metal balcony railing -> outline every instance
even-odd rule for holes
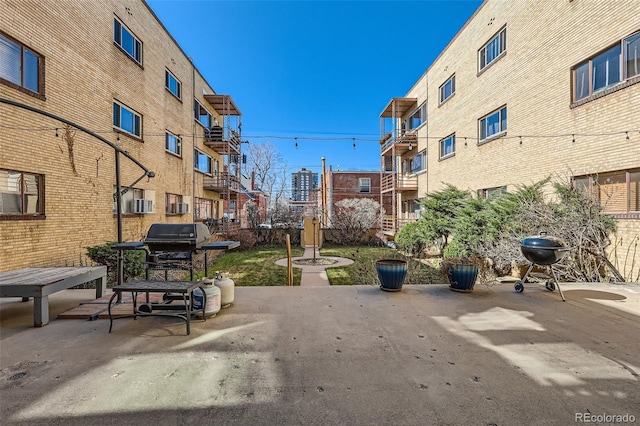
[[[205,190],[218,191],[223,191],[228,189],[235,192],[240,192],[241,188],[240,182],[237,177],[226,172],[217,172],[219,173],[214,173],[211,177],[207,176],[204,179],[203,186]]]
[[[205,130],[205,135],[204,144],[220,154],[225,155],[223,154],[239,155],[241,142],[239,132],[238,132],[227,127],[215,126]]]
[[[417,148],[417,133],[405,133],[395,136],[390,132],[381,139],[381,155],[385,156],[394,154],[398,156],[403,154],[412,149]],[[391,149],[395,147],[395,153],[393,153]]]

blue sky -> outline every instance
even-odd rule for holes
[[[321,156],[335,170],[380,170],[380,114],[392,97],[404,96],[407,92],[480,5],[483,0],[409,1],[207,1],[147,0],[148,4],[216,92],[230,95],[242,111],[242,138],[252,143],[272,142],[285,160],[288,171],[295,172],[302,168],[321,172]]]

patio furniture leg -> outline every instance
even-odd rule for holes
[[[41,297],[34,297],[34,326],[41,327],[49,323],[49,315],[48,296],[43,296]]]

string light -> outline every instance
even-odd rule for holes
[[[295,148],[298,149],[298,145],[299,147],[297,140],[298,139],[296,136],[295,141]]]
[[[352,137],[353,143],[353,148],[355,151],[356,147],[356,143],[355,140],[357,139],[353,138]]]
[[[58,130],[58,128],[55,128],[55,137],[59,137]]]
[[[464,145],[466,148],[467,144],[467,137],[464,137]]]
[[[575,134],[572,134],[572,143],[575,143]]]
[[[523,136],[519,136],[520,140],[519,139],[519,144],[522,145],[523,144],[522,137]]]
[[[630,139],[629,132],[626,132],[626,140],[629,141]]]

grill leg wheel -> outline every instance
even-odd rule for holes
[[[522,293],[524,289],[522,282],[517,282],[519,283],[514,284],[514,288],[517,293]]]
[[[555,282],[549,281],[548,280],[545,284],[546,289],[552,292],[555,291],[556,287],[554,283]]]

